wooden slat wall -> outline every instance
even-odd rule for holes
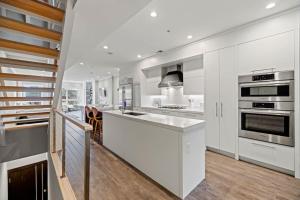
[[[4,122],[10,126],[18,122],[38,122],[44,119],[48,119],[52,105],[53,95],[56,79],[56,73],[58,70],[57,59],[59,59],[60,52],[56,49],[49,48],[31,44],[14,41],[0,38],[0,50],[11,52],[15,52],[23,54],[38,56],[46,58],[54,59],[55,63],[51,64],[28,61],[25,57],[22,59],[0,58],[0,68],[3,67],[29,70],[25,73],[4,73],[0,70],[0,93],[5,94],[8,92],[16,93],[10,96],[6,95],[0,97],[0,103],[1,103],[0,110],[7,113],[0,115],[3,118],[14,118],[9,121]],[[65,12],[60,9],[38,0],[0,0],[0,5],[5,8],[27,15],[35,17],[45,21],[50,22],[48,29],[8,18],[4,16],[0,16],[0,29],[8,33],[15,33],[44,41],[48,41],[56,43],[60,43],[62,38],[62,33],[50,29],[54,24],[63,25]],[[23,82],[34,82],[49,83],[44,87],[24,87],[21,83],[20,87],[18,81]],[[34,70],[52,72],[51,76],[46,76],[29,75],[32,74],[30,70]],[[21,92],[27,92],[48,93],[46,97],[41,96],[25,97]],[[46,105],[38,104],[24,105],[16,102],[35,102],[46,103]],[[6,81],[16,81],[16,86],[5,86]],[[36,116],[34,117],[29,117],[34,119],[16,119],[21,116]],[[7,102],[4,106],[2,102]],[[30,128],[32,125],[28,125]]]
[[[36,0],[0,0],[1,3],[4,3],[22,10],[33,13],[37,15],[42,16],[46,18],[60,22],[62,22],[64,18],[64,14],[65,14],[63,10],[59,9],[42,2],[40,2]]]
[[[50,88],[34,87],[25,87],[9,86],[0,86],[0,91],[15,92],[46,92],[50,93],[48,92],[53,92],[54,90],[54,88]]]
[[[61,33],[60,33],[36,26],[30,24],[24,23],[14,20],[4,17],[0,16],[0,27],[8,29],[15,31],[29,34],[34,36],[38,36],[38,37],[47,39],[52,40],[57,42],[61,40]]]
[[[59,55],[59,51],[55,49],[52,49],[38,46],[29,44],[22,43],[4,39],[0,39],[0,49],[11,51],[15,52],[28,54],[32,55],[45,56],[43,57],[53,58],[57,59]]]
[[[0,73],[0,79],[3,80],[20,81],[37,82],[55,83],[56,79],[56,77],[50,77],[40,76],[28,75],[16,74],[4,73]]]
[[[18,113],[4,114],[0,115],[0,117],[5,118],[13,117],[26,116],[39,116],[48,115],[51,113],[49,112],[27,112],[29,113],[25,112],[23,113]]]
[[[0,58],[0,65],[4,66],[5,67],[21,68],[25,69],[36,70],[44,71],[55,72],[58,70],[58,66],[55,64],[50,64],[42,63],[27,61],[20,60],[14,59],[4,58]]]
[[[12,124],[20,122],[38,122],[46,120],[49,120],[49,117],[42,117],[40,118],[25,119],[11,120],[3,121],[3,124]]]
[[[52,100],[52,97],[0,97],[0,102],[3,101],[47,101]]]
[[[4,106],[0,107],[0,110],[23,110],[27,109],[25,110],[32,109],[42,109],[49,108],[50,110],[51,106],[52,105],[30,105],[28,106]]]

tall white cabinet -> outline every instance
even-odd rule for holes
[[[220,146],[219,127],[219,101],[220,103],[219,94],[219,52],[217,51],[211,52],[204,55],[204,59],[205,81],[205,109],[206,131],[206,146],[214,148],[218,150]]]
[[[236,48],[234,47],[230,47],[204,54],[205,85],[205,90],[206,130],[206,146],[212,148],[215,150],[220,150],[221,152],[228,153],[233,156],[236,150],[236,144],[238,132],[238,90]]]

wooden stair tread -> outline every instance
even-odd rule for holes
[[[5,118],[11,117],[26,116],[38,116],[49,115],[50,113],[50,111],[47,111],[43,112],[27,112],[17,113],[1,114],[0,117]]]
[[[37,76],[33,75],[14,74],[9,73],[0,73],[0,79],[3,80],[20,81],[37,82],[54,83],[55,83],[56,79],[56,77]]]
[[[4,91],[9,92],[11,91],[16,92],[49,92],[47,93],[51,92],[54,92],[54,88],[50,88],[36,87],[26,87],[10,86],[0,86],[0,91]]]
[[[7,101],[50,101],[54,98],[52,97],[0,97],[0,102]]]
[[[50,125],[49,124],[49,122],[44,122],[40,123],[26,124],[22,125],[8,124],[5,125],[5,130],[8,131],[14,131],[22,129],[36,128],[46,126]]]
[[[58,66],[54,64],[50,64],[35,62],[22,60],[6,58],[0,58],[0,64],[5,67],[19,68],[23,68],[32,70],[36,70],[53,72],[57,72],[58,68]]]
[[[50,108],[53,106],[51,105],[27,105],[25,106],[2,106],[1,105],[0,110],[20,110],[37,109]]]
[[[0,0],[0,2],[14,7],[34,14],[40,16],[53,20],[60,22],[62,22],[64,19],[65,12],[61,9],[54,7],[46,3],[41,2],[36,0]]]
[[[49,117],[43,117],[39,118],[35,118],[25,119],[11,120],[3,121],[4,126],[6,124],[20,123],[19,122],[23,123],[21,122],[38,122],[46,120],[49,120]]]
[[[0,47],[1,49],[15,52],[28,54],[33,55],[41,56],[51,58],[55,58],[56,60],[59,56],[59,51],[55,49],[47,48],[35,45],[28,44],[14,41],[10,40],[2,39],[0,37]]]
[[[25,23],[4,17],[0,16],[0,27],[1,27],[15,31],[24,33],[43,38],[49,39],[57,42],[61,40],[61,38],[62,34],[58,32],[54,31],[48,29]]]

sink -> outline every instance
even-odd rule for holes
[[[145,115],[145,113],[129,112],[125,112],[124,114],[135,116]]]

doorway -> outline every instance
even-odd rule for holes
[[[8,200],[28,199],[37,200],[47,200],[48,194],[47,165],[47,161],[43,161],[29,165],[20,167],[8,171]]]

